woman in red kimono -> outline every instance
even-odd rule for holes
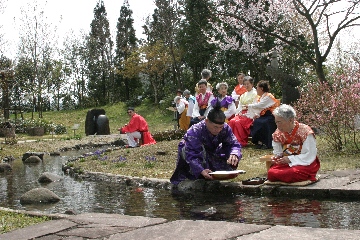
[[[249,111],[244,107],[256,101],[257,101],[257,92],[253,85],[253,79],[249,76],[244,77],[244,85],[248,91],[241,95],[239,99],[239,104],[237,108],[235,117],[231,119],[228,123],[232,130],[242,147],[247,146],[248,142],[248,138],[250,134],[250,128],[253,122],[253,119],[256,114],[260,114],[261,108],[256,111]]]
[[[273,165],[270,168],[268,172],[268,181],[279,181],[289,183],[304,181],[308,180],[312,181],[316,181],[316,174],[320,167],[320,163],[317,154],[316,142],[314,132],[310,127],[295,120],[296,114],[295,110],[290,105],[282,104],[273,111],[277,128],[273,135],[273,141],[272,143],[274,156],[272,160]]]

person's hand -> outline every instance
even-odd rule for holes
[[[235,155],[230,155],[230,156],[227,161],[227,165],[228,164],[235,167],[236,165],[237,167],[238,161],[239,161],[237,156]]]
[[[209,173],[213,172],[209,169],[204,169],[201,173],[202,176],[206,179],[214,180],[213,179],[213,178]]]
[[[205,118],[204,116],[199,116],[198,119],[201,120]]]
[[[286,156],[282,157],[276,157],[272,158],[272,162],[276,164],[287,164],[291,162],[289,158],[287,157],[289,156]]]

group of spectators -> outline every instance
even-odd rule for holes
[[[202,78],[197,84],[195,88],[195,96],[191,95],[189,90],[182,91],[177,89],[177,95],[174,99],[175,107],[178,113],[179,128],[186,131],[193,125],[201,121],[206,118],[208,114],[215,106],[219,106],[225,115],[225,122],[229,124],[237,139],[244,148],[247,145],[249,136],[252,136],[252,141],[256,146],[256,148],[265,149],[272,148],[272,133],[277,129],[272,111],[281,104],[269,91],[270,87],[268,81],[259,81],[255,90],[253,78],[242,73],[238,74],[237,79],[238,83],[230,95],[228,93],[228,84],[225,82],[216,83],[216,89],[217,93],[213,93],[213,89],[208,80],[211,76],[211,70],[205,69],[201,72]]]
[[[170,180],[175,185],[186,179],[194,180],[199,178],[212,179],[211,172],[236,169],[242,156],[240,148],[248,145],[249,136],[257,149],[273,149],[272,165],[268,172],[268,181],[282,181],[288,183],[308,180],[315,181],[315,177],[320,165],[318,158],[314,133],[309,126],[299,123],[295,120],[296,112],[291,106],[283,104],[270,93],[270,86],[268,81],[262,80],[257,83],[255,89],[253,78],[240,72],[237,77],[238,83],[230,95],[228,95],[228,85],[225,81],[216,84],[217,93],[213,93],[211,85],[208,80],[211,76],[211,71],[204,69],[202,73],[202,78],[195,87],[195,97],[186,89],[182,94],[180,90],[174,100],[179,116],[179,124],[180,128],[187,131],[178,147],[178,156],[176,168]]]
[[[255,89],[252,77],[239,73],[237,77],[238,83],[230,95],[228,95],[228,84],[224,81],[215,85],[218,93],[214,94],[210,83],[211,71],[204,69],[201,74],[202,78],[195,87],[195,96],[192,96],[189,90],[182,91],[178,90],[177,95],[174,99],[175,109],[179,115],[179,127],[187,131],[178,145],[178,154],[176,167],[170,181],[176,185],[187,179],[193,180],[200,179],[213,179],[211,172],[216,171],[223,171],[236,169],[242,156],[241,148],[247,146],[249,136],[257,149],[273,149],[272,165],[268,171],[268,180],[290,183],[309,180],[316,181],[316,174],[320,167],[320,163],[318,158],[314,132],[310,127],[295,120],[296,113],[293,107],[283,104],[270,93],[269,81],[262,80],[257,83]],[[127,112],[130,117],[130,122],[118,130],[127,135],[129,147],[135,147],[140,145],[156,143],[149,132],[147,123],[144,118],[137,114],[133,108],[128,108]]]

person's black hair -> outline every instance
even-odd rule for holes
[[[270,86],[269,81],[264,80],[260,80],[257,85],[258,86],[264,89],[262,90],[265,92],[269,92],[270,90]]]
[[[134,107],[128,107],[128,109],[126,110],[130,111],[128,110],[135,111]]]
[[[209,112],[207,116],[208,120],[216,124],[224,124],[226,117],[224,113],[221,109],[221,106],[219,101],[217,101],[217,102]]]
[[[208,82],[204,79],[201,79],[197,84],[198,86],[202,84],[204,84],[206,87]]]

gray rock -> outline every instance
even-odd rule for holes
[[[203,192],[205,188],[206,182],[204,179],[199,179],[194,181],[190,180],[186,180],[179,183],[177,187],[179,191],[185,191],[183,192],[194,191],[199,191]]]
[[[40,158],[42,161],[43,159],[43,157],[45,153],[43,152],[27,152],[23,154],[22,161],[24,161],[30,157],[31,156],[36,156]]]
[[[63,179],[63,177],[57,175],[52,173],[46,172],[45,172],[39,177],[38,182],[43,183],[47,183],[59,181]]]
[[[3,172],[12,171],[12,168],[10,164],[6,163],[0,163],[0,172]]]
[[[220,181],[214,180],[212,181],[207,181],[205,187],[205,192],[210,192],[219,191],[221,189],[221,185]]]
[[[35,188],[23,194],[20,198],[20,203],[22,204],[26,204],[45,203],[54,203],[60,201],[60,198],[53,192],[46,188]]]
[[[4,157],[2,161],[5,162],[10,162],[15,160],[15,158],[11,155],[9,156]]]
[[[24,160],[24,163],[39,163],[43,160],[39,157],[37,156],[32,156],[28,157],[28,158]]]
[[[56,151],[48,153],[51,155],[49,156],[59,156],[62,154],[58,151]]]

